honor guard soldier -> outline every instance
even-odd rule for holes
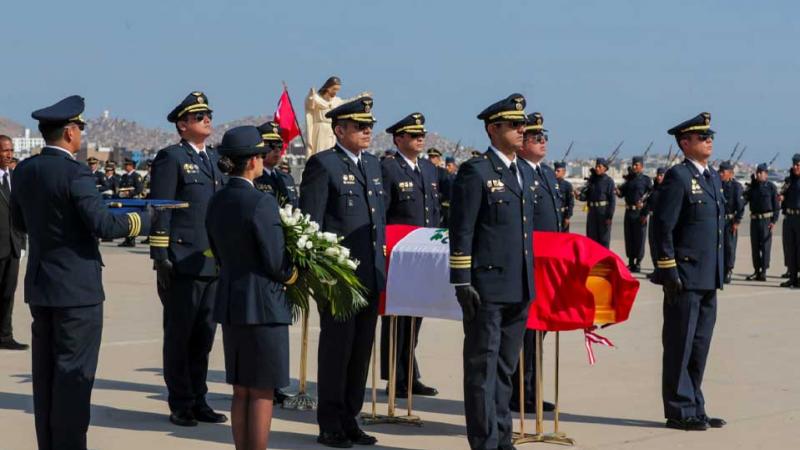
[[[14,339],[12,323],[15,295],[17,287],[20,260],[26,249],[26,236],[14,228],[11,210],[10,200],[12,185],[12,167],[14,148],[13,138],[0,133],[0,199],[0,252],[0,350],[14,350],[18,351],[27,350],[30,346],[18,342]]]
[[[728,161],[723,161],[719,167],[719,173],[722,183],[725,200],[725,220],[724,241],[724,256],[725,268],[724,283],[729,284],[732,279],[732,274],[735,263],[736,250],[738,237],[738,229],[744,214],[745,204],[743,193],[744,188],[734,177],[734,166]]]
[[[95,180],[95,184],[99,192],[102,192],[106,182],[105,173],[99,167],[99,160],[95,157],[90,157],[87,159],[87,163],[92,174]]]
[[[457,168],[455,158],[449,156],[445,158],[445,168],[446,172],[440,180],[439,185],[441,212],[441,218],[440,225],[446,229],[449,225],[449,213],[450,201],[452,194],[452,188],[456,178]]]
[[[144,194],[145,198],[151,198],[150,195],[152,168],[153,159],[149,158],[146,161],[146,168],[147,172],[143,178]]]
[[[792,160],[792,165],[789,176],[782,190],[782,208],[785,215],[782,234],[783,240],[784,255],[788,270],[789,279],[781,284],[781,287],[800,288],[800,281],[797,274],[800,270],[800,154],[794,154]]]
[[[73,157],[81,149],[81,133],[86,125],[82,117],[84,98],[72,95],[55,104],[32,113],[46,144],[41,153],[21,162],[15,171],[11,199],[12,216],[16,230],[28,234],[30,246],[24,296],[32,314],[32,366],[33,400],[38,448],[44,450],[82,450],[87,448],[87,431],[90,420],[90,399],[97,365],[102,332],[104,295],[101,274],[103,264],[96,237],[113,238],[148,233],[150,226],[150,212],[113,215],[104,204],[93,174],[87,166]]]
[[[652,215],[656,208],[658,203],[658,199],[660,195],[660,188],[664,179],[666,171],[666,167],[657,167],[653,186],[643,201],[643,207],[641,211],[642,222],[648,225],[648,218]],[[648,244],[653,267],[657,267],[656,262],[656,255],[655,228],[651,220],[648,227]],[[648,275],[648,279],[653,279],[654,272]]]
[[[391,136],[398,151],[394,157],[384,159],[381,164],[387,224],[403,224],[424,227],[438,227],[440,223],[439,169],[430,161],[420,157],[425,143],[426,132],[424,114],[413,112],[385,130]],[[409,348],[409,339],[413,320],[416,346],[423,318],[400,316],[397,319],[396,349],[396,397],[407,398],[409,356],[413,350]],[[381,321],[381,379],[388,379],[389,369],[390,317],[384,316]],[[419,366],[415,358],[414,363],[414,378],[412,382],[413,395],[435,396],[439,393],[435,388],[424,385],[420,380]]]
[[[589,209],[586,228],[586,236],[607,248],[610,244],[611,227],[615,208],[615,185],[613,181],[606,173],[609,167],[608,161],[604,158],[597,158],[595,166],[592,170],[585,187],[581,192],[578,199],[586,202]]]
[[[135,161],[126,158],[124,162],[124,168],[125,172],[120,176],[119,187],[117,193],[117,197],[122,198],[142,198],[144,194],[144,185],[142,176],[135,171]],[[136,243],[135,238],[129,237],[117,246],[122,247],[135,247]]]
[[[370,144],[375,119],[372,114],[373,99],[369,97],[362,97],[334,108],[325,115],[331,122],[337,142],[334,147],[311,156],[306,164],[302,178],[300,201],[300,208],[320,225],[322,231],[334,233],[343,238],[341,244],[350,250],[351,257],[360,261],[355,273],[366,289],[367,307],[345,321],[335,320],[328,309],[320,311],[320,325],[318,373],[318,404],[317,419],[320,429],[318,442],[329,447],[346,448],[354,444],[373,445],[378,441],[360,430],[357,420],[363,404],[366,383],[377,318],[379,292],[385,286],[385,219],[383,183],[379,159],[366,151]]]
[[[221,423],[227,420],[226,416],[214,412],[206,401],[208,360],[217,326],[212,317],[216,287],[217,268],[209,245],[205,219],[209,198],[223,186],[223,175],[217,166],[218,154],[204,144],[212,131],[212,111],[203,92],[193,92],[169,113],[167,120],[175,125],[182,141],[158,151],[152,167],[151,196],[156,199],[178,200],[188,202],[189,208],[171,210],[159,215],[150,237],[150,253],[156,273],[158,293],[164,308],[163,320],[164,334],[163,362],[171,422],[180,426],[195,426],[198,422]]]
[[[717,290],[723,287],[723,257],[724,197],[719,176],[708,164],[713,148],[714,133],[710,128],[710,113],[701,114],[670,129],[668,133],[674,136],[686,159],[667,171],[653,216],[655,231],[657,256],[655,282],[662,285],[664,293],[662,342],[663,346],[662,395],[667,428],[701,431],[711,427],[717,428],[725,425],[725,420],[709,417],[706,413],[702,382],[716,317],[717,301]]]
[[[634,273],[640,272],[640,265],[644,255],[644,247],[647,227],[646,220],[642,220],[641,210],[643,206],[642,200],[652,188],[652,180],[643,173],[644,167],[644,158],[636,155],[632,160],[632,164],[623,184],[619,187],[619,196],[625,200],[624,235],[629,270]]]
[[[454,186],[451,206],[450,241],[450,280],[455,286],[456,296],[463,312],[464,344],[463,354],[464,404],[469,445],[473,450],[512,449],[512,417],[509,408],[512,392],[512,374],[518,363],[530,304],[535,292],[533,276],[533,215],[534,187],[530,167],[515,156],[522,149],[524,129],[528,121],[524,111],[526,101],[521,94],[514,94],[493,104],[479,114],[491,143],[489,149],[479,157],[473,158],[461,165]]]
[[[772,237],[773,229],[779,218],[780,211],[778,199],[778,191],[774,184],[768,180],[768,164],[762,163],[757,166],[756,174],[751,177],[751,181],[744,193],[744,201],[750,205],[750,232],[752,259],[754,268],[754,273],[746,277],[746,280],[766,281],[766,272],[770,264]]]
[[[263,192],[267,192],[275,196],[281,206],[289,204],[296,208],[299,204],[299,199],[294,180],[290,175],[285,173],[277,167],[281,159],[281,154],[283,147],[283,140],[280,134],[280,126],[275,122],[267,122],[258,127],[264,143],[268,150],[264,163],[264,174],[254,180],[256,188]]]
[[[554,162],[554,169],[561,196],[561,209],[562,221],[561,232],[569,232],[571,218],[574,211],[574,202],[573,187],[571,183],[566,180],[566,168],[567,166],[565,161]]]
[[[541,113],[536,112],[527,116],[528,123],[525,128],[522,150],[518,154],[521,160],[532,169],[533,177],[534,214],[533,227],[535,231],[560,232],[563,220],[561,209],[562,202],[560,188],[554,172],[550,167],[542,163],[547,153],[547,145],[548,139],[547,130],[543,128],[543,117]],[[524,390],[525,410],[534,412],[536,399],[535,395],[534,376],[536,367],[535,330],[525,329],[523,345],[523,358],[512,377],[513,388],[510,406],[511,410],[519,412],[520,408],[519,366],[524,362]],[[543,402],[545,411],[554,411],[554,405],[549,402]]]

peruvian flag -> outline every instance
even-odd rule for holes
[[[274,116],[276,121],[279,125],[281,130],[281,135],[283,142],[282,155],[284,154],[289,143],[295,138],[300,135],[300,131],[293,106],[287,90],[285,86],[278,103],[277,109]]]
[[[551,331],[561,331],[592,328],[595,320],[595,296],[587,286],[587,281],[601,266],[603,279],[608,282],[614,324],[627,320],[639,287],[639,281],[634,279],[620,258],[614,253],[584,236],[567,233],[535,232],[534,237],[536,299],[531,304],[527,326],[532,329]],[[386,315],[398,315],[461,320],[462,314],[455,297],[455,291],[449,280],[449,237],[446,229],[399,225],[387,225],[386,230],[387,260],[387,283],[385,291],[381,294],[380,313]]]

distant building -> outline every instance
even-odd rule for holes
[[[22,159],[30,156],[34,151],[42,148],[45,144],[44,139],[40,137],[31,137],[31,130],[26,127],[23,137],[13,137],[12,139],[15,151],[19,155],[18,157]]]

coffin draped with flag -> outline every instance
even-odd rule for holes
[[[620,258],[608,249],[583,236],[567,233],[536,232],[534,240],[536,298],[529,311],[528,328],[547,331],[587,330],[598,324],[604,325],[628,320],[640,283],[633,278]],[[389,225],[386,229],[387,259],[387,286],[381,296],[380,313],[388,315],[400,315],[461,320],[461,312],[452,286],[449,282],[449,246],[447,230],[403,225]]]

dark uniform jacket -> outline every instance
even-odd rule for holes
[[[612,179],[606,174],[598,176],[593,174],[588,178],[586,188],[581,193],[579,200],[587,202],[590,207],[590,213],[593,209],[598,212],[602,211],[605,220],[612,220],[616,203],[615,196],[615,185]],[[602,202],[607,202],[597,208],[593,205]]]
[[[210,161],[210,167],[206,166],[199,155],[187,141],[160,150],[153,162],[152,169],[151,197],[155,199],[178,200],[190,203],[189,208],[166,210],[160,214],[153,227],[150,239],[150,257],[155,260],[170,259],[177,273],[194,276],[216,276],[217,271],[215,262],[209,251],[208,236],[205,227],[205,219],[208,202],[214,192],[221,188],[224,182],[224,175],[217,167],[218,155],[212,148],[205,147]]]
[[[120,181],[120,175],[115,174],[110,177],[104,177],[104,184],[102,187],[98,187],[98,190],[106,195],[116,196],[119,187]]]
[[[647,216],[653,213],[656,209],[658,204],[658,200],[661,193],[662,182],[661,184],[654,184],[649,193],[645,198],[643,202],[643,206],[640,212],[642,216]]]
[[[714,290],[722,287],[723,271],[723,252],[722,248],[725,204],[720,178],[716,171],[709,168],[710,180],[709,182],[688,159],[669,169],[659,190],[658,204],[653,215],[655,231],[657,258],[657,272],[656,281],[661,282],[668,277],[674,277],[676,271],[686,290]]]
[[[561,212],[564,219],[569,219],[572,217],[574,210],[574,204],[573,187],[571,183],[565,179],[558,179],[559,192],[561,195],[562,206],[561,207]]]
[[[260,191],[270,193],[278,200],[280,205],[290,204],[294,207],[299,206],[299,198],[296,186],[294,180],[291,175],[285,173],[275,167],[270,175],[265,169],[262,175],[254,180],[255,187]]]
[[[28,233],[30,240],[30,251],[25,279],[25,300],[33,306],[68,307],[95,305],[105,300],[101,277],[102,260],[98,247],[97,238],[116,238],[148,233],[149,229],[149,217],[146,212],[113,215],[104,204],[95,184],[95,180],[88,166],[74,159],[61,150],[45,146],[40,154],[22,161],[14,171],[13,186],[11,198],[13,222],[18,231]]]
[[[426,159],[420,158],[416,161],[420,173],[415,173],[413,169],[401,155],[397,154],[393,157],[387,157],[381,163],[385,200],[387,224],[407,224],[425,227],[438,227],[440,223],[440,206],[438,174],[437,168]]]
[[[361,173],[357,166],[341,148],[337,147],[313,155],[306,163],[301,184],[300,208],[319,224],[322,231],[331,232],[343,237],[342,245],[350,249],[351,257],[360,261],[355,273],[366,287],[376,293],[376,290],[383,289],[385,282],[385,217],[383,184],[379,159],[373,155],[366,152],[361,152],[361,161],[365,174]]]
[[[532,165],[529,166],[533,174],[534,210],[534,221],[533,226],[535,231],[546,231],[555,232],[560,231],[563,220],[561,209],[562,200],[559,186],[554,172],[549,166],[540,163],[539,165],[542,176],[541,178],[537,175]]]
[[[772,182],[768,181],[763,183],[753,179],[744,193],[745,202],[749,202],[750,206],[751,215],[771,214],[770,222],[774,224],[779,220],[780,210],[778,199],[778,190]]]
[[[119,188],[116,195],[123,198],[139,198],[143,197],[144,187],[143,177],[134,170],[130,174],[126,172],[120,176],[119,183]]]
[[[723,191],[725,199],[725,215],[726,220],[732,220],[734,223],[739,224],[743,218],[745,207],[745,201],[743,195],[743,186],[736,179],[732,179],[726,182],[722,182]]]
[[[273,196],[259,191],[246,180],[238,178],[230,178],[227,185],[211,197],[208,207],[206,225],[213,254],[220,267],[215,303],[214,318],[218,323],[235,325],[258,324],[291,324],[291,309],[285,297],[283,282],[292,276],[292,264],[286,251],[277,200]]]
[[[521,189],[516,178],[492,149],[482,155],[471,159],[460,167],[453,190],[449,235],[450,239],[450,281],[454,284],[473,284],[484,302],[499,303],[517,303],[531,300],[535,294],[533,275],[533,203],[534,189],[530,167],[517,158],[523,176],[523,185]]]
[[[99,192],[103,192],[105,190],[106,182],[106,178],[105,174],[103,170],[97,170],[92,173],[95,180],[95,184]]]
[[[25,248],[25,235],[14,228],[12,221],[10,191],[0,186],[0,259],[12,257],[12,258],[19,259],[21,255],[21,250]],[[16,183],[13,178],[11,184]]]
[[[782,190],[783,199],[781,206],[784,211],[791,209],[795,215],[800,211],[800,177],[793,175],[786,178],[784,186]]]
[[[626,180],[620,187],[620,197],[625,198],[626,212],[631,207],[636,207],[638,202],[640,202],[644,196],[652,187],[653,183],[649,177],[640,173]],[[635,211],[635,209],[630,209],[631,211]]]

